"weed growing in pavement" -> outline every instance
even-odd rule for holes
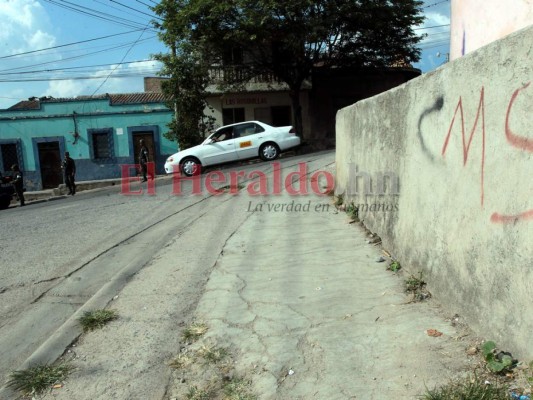
[[[336,205],[337,207],[342,205],[344,201],[343,195],[341,194],[337,196],[336,197],[334,203],[335,207]]]
[[[359,210],[359,209],[354,203],[352,203],[347,207],[346,212],[350,219],[356,222],[360,222],[358,214]]]
[[[194,322],[186,328],[185,329],[182,334],[182,337],[184,341],[195,341],[197,340],[207,332],[208,328],[208,327],[205,323],[199,322]]]
[[[458,381],[452,382],[442,387],[432,390],[428,390],[426,394],[420,397],[420,399],[427,400],[504,400],[511,399],[507,387],[496,382],[488,384],[477,379],[468,378],[463,381]]]
[[[253,394],[250,381],[235,376],[235,362],[229,348],[217,346],[215,342],[205,343],[205,339],[200,339],[208,330],[207,324],[200,322],[194,322],[183,331],[182,335],[187,344],[175,358],[169,363],[170,367],[181,370],[181,382],[186,381],[192,383],[187,387],[176,387],[181,393],[181,398],[192,400],[216,399],[231,400],[257,400],[257,396]]]
[[[204,358],[207,363],[211,363],[215,364],[221,361],[228,356],[228,351],[224,348],[214,346],[210,346],[204,345],[198,351],[198,355]]]
[[[401,266],[399,262],[397,261],[393,261],[388,267],[387,269],[393,272],[396,272],[400,270],[401,268]]]
[[[73,368],[67,364],[60,364],[58,365],[45,365],[33,367],[25,370],[15,371],[11,373],[10,378],[7,384],[10,387],[16,390],[20,391],[26,395],[30,395],[39,394],[56,384],[64,381],[71,372]]]
[[[101,310],[86,311],[83,316],[78,319],[82,327],[84,332],[90,331],[101,328],[109,322],[118,318],[118,313],[114,310],[99,309]]]
[[[251,382],[240,378],[234,378],[229,382],[225,384],[223,388],[226,400],[257,400],[257,396],[252,393],[250,388]]]
[[[197,388],[199,387],[194,386],[190,387],[186,397],[189,400],[208,400],[212,399],[212,395],[209,390],[201,389]]]
[[[413,295],[416,301],[421,301],[431,297],[430,293],[425,289],[426,285],[422,278],[422,273],[420,273],[418,278],[412,275],[405,280],[405,291]]]
[[[413,275],[412,275],[408,278],[405,280],[406,290],[408,292],[415,292],[420,289],[424,287],[426,283],[422,280],[422,274],[420,273],[418,278]]]
[[[513,365],[513,360],[512,356],[508,353],[502,352],[497,350],[496,344],[492,341],[487,341],[481,346],[481,350],[484,358],[487,363],[487,367],[491,372],[498,373],[505,372],[511,369]]]
[[[188,366],[193,362],[192,358],[188,355],[184,353],[181,353],[173,359],[169,364],[169,366],[175,369],[182,369]]]

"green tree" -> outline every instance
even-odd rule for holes
[[[295,125],[298,135],[302,136],[302,117],[300,101],[300,93],[304,82],[312,77],[313,68],[343,68],[378,67],[412,63],[420,58],[420,51],[416,46],[421,39],[412,29],[423,21],[421,9],[422,1],[416,0],[280,0],[162,0],[160,4],[171,3],[175,6],[175,15],[160,15],[163,19],[172,18],[176,29],[172,32],[166,32],[176,41],[186,41],[213,64],[223,65],[228,49],[237,48],[242,49],[245,55],[238,73],[234,73],[235,80],[228,84],[239,85],[254,77],[269,73],[288,86],[293,108]]]
[[[163,0],[153,9],[160,15],[164,16],[161,23],[153,22],[160,31],[160,39],[169,47],[170,52],[166,54],[156,54],[155,58],[164,64],[158,75],[168,78],[162,82],[162,91],[169,100],[168,105],[175,111],[173,120],[168,124],[169,131],[164,135],[169,139],[177,142],[181,151],[200,143],[208,132],[213,129],[214,117],[205,114],[205,110],[211,110],[206,101],[207,95],[206,89],[210,82],[209,77],[209,70],[211,63],[206,60],[205,54],[194,47],[192,41],[188,40],[177,19],[178,4],[174,1]]]

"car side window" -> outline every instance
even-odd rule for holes
[[[218,142],[231,139],[233,138],[233,127],[230,127],[219,130],[214,136],[213,139],[214,139]]]
[[[260,125],[253,123],[247,123],[249,124],[244,124],[237,126],[234,127],[235,136],[236,138],[240,137],[244,137],[258,133],[263,132],[264,130]]]
[[[254,123],[255,133],[260,133],[265,131],[265,129],[261,126],[259,125]]]

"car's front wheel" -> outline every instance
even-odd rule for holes
[[[185,176],[190,177],[196,174],[200,174],[201,172],[201,163],[197,159],[190,157],[183,159],[180,165],[180,168],[182,172]]]
[[[274,160],[279,157],[280,151],[278,147],[275,143],[265,143],[260,147],[259,151],[259,155],[262,160],[266,161],[270,161]]]

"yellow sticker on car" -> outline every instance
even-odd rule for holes
[[[240,148],[248,147],[252,146],[252,141],[247,141],[243,142],[240,142]]]

